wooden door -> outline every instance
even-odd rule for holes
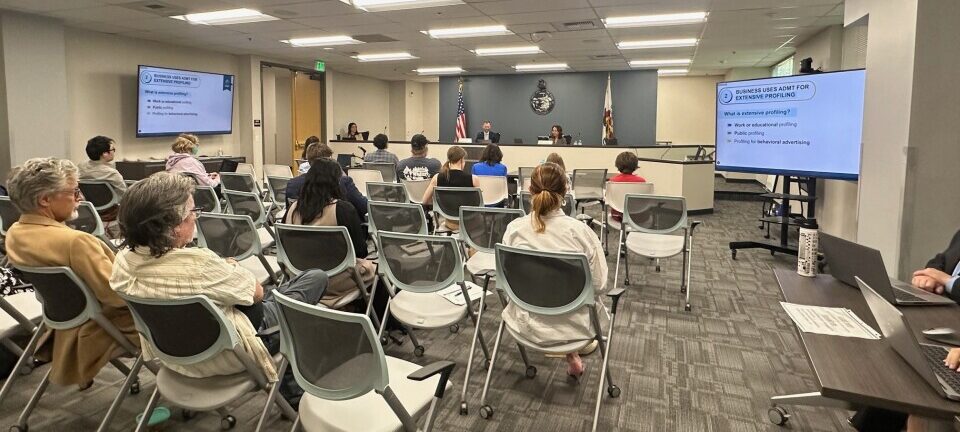
[[[292,150],[294,161],[301,158],[304,148],[304,141],[311,136],[321,137],[321,126],[322,120],[321,115],[322,81],[311,79],[309,74],[301,72],[294,72],[292,83],[292,95],[291,100],[292,104],[293,138],[294,144]],[[293,169],[297,168],[295,161]]]

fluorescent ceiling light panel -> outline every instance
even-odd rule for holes
[[[542,52],[537,45],[530,45],[526,46],[501,47],[497,48],[478,48],[473,51],[478,56],[516,55],[531,54],[537,54]]]
[[[458,74],[464,72],[464,69],[461,67],[429,67],[425,68],[419,68],[414,70],[420,75],[431,75],[454,74]]]
[[[702,22],[706,20],[707,12],[694,12],[692,13],[685,13],[654,15],[627,16],[617,17],[609,17],[602,20],[607,28],[637,27],[654,26],[693,24]]]
[[[225,25],[247,23],[277,20],[278,18],[265,14],[253,9],[242,8],[228,10],[172,16],[171,18],[182,20],[195,24],[216,25]]]
[[[617,44],[618,48],[622,50],[631,49],[642,49],[665,48],[688,47],[696,46],[698,42],[698,38],[687,38],[685,39],[674,39],[654,40],[632,41],[622,41]]]
[[[683,66],[687,65],[691,63],[691,59],[665,59],[663,60],[634,60],[629,62],[631,67],[642,68],[650,68],[664,66]]]
[[[658,69],[658,75],[683,75],[688,74],[689,70],[685,68],[679,69],[681,68],[676,68],[678,69]]]
[[[295,47],[308,47],[329,46],[342,45],[357,44],[364,43],[349,36],[342,35],[340,36],[314,37],[304,38],[295,38],[281,41]]]
[[[530,71],[562,70],[564,70],[569,68],[568,64],[564,63],[537,63],[535,64],[519,64],[514,66],[515,70],[519,72]]]
[[[372,12],[396,10],[422,8],[443,6],[464,4],[462,0],[340,0],[343,2],[349,4],[359,9]]]
[[[356,56],[356,59],[361,62],[390,61],[416,59],[416,57],[407,52],[396,52],[392,53],[368,54],[360,54]]]
[[[502,25],[494,25],[492,26],[468,27],[459,28],[433,29],[424,32],[431,37],[436,39],[453,38],[478,37],[485,36],[510,35],[514,33]]]

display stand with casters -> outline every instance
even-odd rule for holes
[[[782,200],[781,209],[783,209],[783,215],[775,216],[763,216],[759,219],[762,228],[766,224],[768,232],[765,238],[769,238],[769,224],[780,224],[780,236],[779,243],[775,243],[760,241],[738,241],[729,243],[732,258],[736,259],[738,249],[753,249],[757,248],[769,250],[772,256],[778,252],[797,256],[797,247],[789,245],[789,232],[790,226],[800,226],[814,220],[816,193],[816,179],[808,177],[798,177],[784,176],[781,185],[781,193],[771,193],[760,195],[765,198]],[[799,201],[807,203],[805,215],[790,212],[790,201]],[[791,194],[791,183],[796,183],[806,187],[807,195]]]

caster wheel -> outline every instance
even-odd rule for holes
[[[661,268],[659,265],[655,267],[655,271],[657,272],[661,272]]]
[[[536,377],[537,373],[537,369],[536,367],[531,365],[526,368],[525,375],[527,378],[532,379]]]
[[[485,405],[480,408],[480,416],[485,419],[489,419],[492,418],[493,414],[494,413],[492,408],[488,405]]]
[[[617,385],[613,385],[608,387],[607,391],[610,397],[613,398],[618,398],[621,394],[621,390]]]
[[[10,432],[28,432],[28,426],[24,425],[23,427],[17,426],[19,425],[15,425],[10,428]]]
[[[222,430],[229,430],[234,428],[237,422],[235,417],[231,415],[227,415],[221,419],[220,426]]]
[[[733,260],[736,260],[737,258],[737,251],[735,250],[731,250],[731,256]]]
[[[420,357],[422,357],[423,356],[425,352],[425,348],[421,345],[419,345],[415,347],[414,352],[415,356]]]
[[[459,415],[468,415],[468,410],[467,403],[465,402],[461,402],[460,409],[459,413],[461,414]]]
[[[629,279],[625,279],[624,281],[624,285],[629,287],[630,283]]]
[[[449,327],[450,334],[451,333],[458,333],[460,329],[460,325],[458,324],[454,324]]]
[[[131,384],[131,386],[129,390],[129,394],[134,395],[135,395],[139,394],[141,390],[139,381],[136,381]]]
[[[768,419],[774,424],[781,426],[785,425],[789,421],[790,416],[785,409],[779,406],[774,406],[768,410]]]
[[[379,339],[381,346],[385,347],[388,343],[388,338],[385,336],[381,336]]]
[[[685,312],[686,310],[688,312],[692,310],[692,307],[689,303],[685,305]]]

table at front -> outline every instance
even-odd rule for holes
[[[161,159],[150,159],[146,160],[126,161],[128,160],[116,161],[115,165],[117,170],[125,180],[141,180],[157,172],[166,170],[166,161]],[[200,157],[198,158],[204,166],[207,172],[218,172],[223,160],[227,159],[242,163],[246,163],[246,158],[241,156],[217,156],[213,157]]]
[[[805,333],[797,331],[820,388],[819,392],[772,397],[771,422],[777,416],[778,404],[837,407],[847,409],[863,406],[876,407],[934,418],[951,419],[960,412],[960,403],[943,398],[900,357],[884,339],[872,340]],[[821,275],[811,278],[800,276],[794,271],[786,269],[774,269],[775,276],[787,302],[806,305],[848,308],[875,330],[879,330],[875,320],[858,288],[848,286],[829,275]],[[899,308],[920,340],[924,340],[921,330],[933,327],[945,327],[960,328],[960,307],[953,304],[944,306],[919,306]]]

